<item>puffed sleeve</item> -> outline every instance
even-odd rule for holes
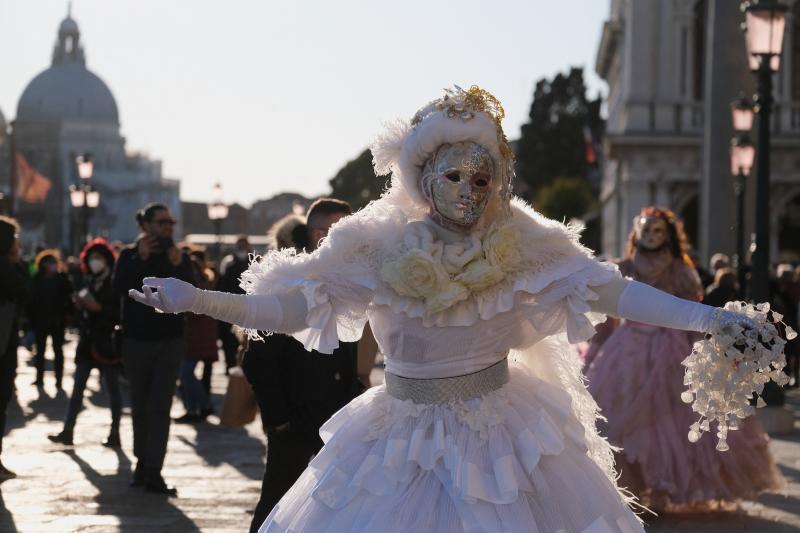
[[[241,277],[241,287],[249,294],[276,294],[289,291],[301,291],[307,306],[306,327],[291,334],[308,349],[330,354],[338,345],[338,341],[353,342],[360,338],[367,319],[366,312],[378,283],[378,271],[383,243],[397,225],[386,221],[369,223],[369,206],[361,213],[343,219],[332,227],[328,235],[313,253],[296,253],[292,250],[273,251],[255,259]]]

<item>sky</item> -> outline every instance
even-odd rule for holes
[[[591,96],[606,92],[605,84],[594,72],[594,61],[603,23],[609,13],[609,0],[470,0],[448,1],[426,0],[313,0],[295,1],[249,0],[73,0],[72,15],[79,25],[88,67],[105,81],[116,98],[128,150],[141,151],[163,161],[164,176],[182,179],[181,195],[184,200],[209,201],[215,181],[222,183],[225,201],[249,204],[287,190],[314,196],[329,192],[328,180],[348,161],[358,155],[389,119],[408,117],[448,86],[477,84],[497,95],[507,112],[503,125],[509,139],[518,137],[521,125],[526,122],[536,80],[583,65]],[[17,102],[29,80],[49,66],[59,23],[67,14],[67,0],[0,0],[0,109],[9,121],[16,113]]]

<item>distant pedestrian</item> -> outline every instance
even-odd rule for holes
[[[26,269],[20,261],[20,248],[18,238],[19,227],[13,219],[0,215],[0,453],[5,432],[7,408],[13,394],[17,365],[17,350],[19,343],[19,314],[20,305],[29,294],[29,281]],[[0,480],[16,477],[15,473],[11,471],[0,462]]]
[[[86,246],[79,257],[85,285],[75,296],[75,305],[79,312],[79,323],[80,337],[75,354],[76,365],[73,388],[66,414],[62,431],[57,434],[47,436],[51,441],[67,445],[73,445],[73,432],[77,417],[83,405],[84,393],[92,368],[98,368],[110,401],[111,413],[111,426],[108,438],[103,443],[104,447],[120,447],[120,421],[122,410],[122,399],[119,383],[121,367],[121,357],[116,348],[115,328],[119,322],[120,299],[112,287],[112,274],[115,262],[115,254],[105,239],[95,239]]]
[[[200,380],[196,377],[195,372],[198,363],[202,361],[210,366],[218,357],[218,349],[217,342],[218,336],[217,321],[211,317],[187,313],[185,328],[186,351],[182,362],[180,371],[181,393],[186,413],[175,421],[181,423],[196,423],[205,420],[213,411],[210,396]],[[215,272],[207,265],[205,253],[201,250],[193,250],[190,255],[197,287],[206,290],[212,290],[215,285]]]
[[[237,237],[236,247],[232,254],[224,258],[220,264],[220,277],[217,290],[234,294],[244,294],[239,281],[240,276],[249,267],[249,255],[253,250],[246,235],[242,234]],[[236,356],[239,346],[239,342],[232,330],[232,324],[219,321],[219,336],[221,340],[225,357],[226,371],[236,365]]]
[[[143,279],[150,276],[173,277],[192,283],[194,278],[189,258],[176,247],[172,237],[176,221],[165,204],[152,203],[139,210],[136,218],[142,232],[136,242],[122,250],[117,264],[113,281],[114,289],[122,300],[122,329],[123,333],[122,358],[131,388],[131,401],[134,437],[134,452],[137,462],[131,481],[132,486],[143,486],[147,491],[174,496],[178,492],[164,482],[161,471],[166,453],[170,422],[170,411],[181,362],[185,349],[183,316],[157,313],[151,308],[126,297],[128,290],[141,286]]]
[[[707,288],[703,303],[716,307],[723,307],[728,302],[738,300],[741,298],[737,281],[736,273],[731,268],[723,267],[716,270],[713,283]]]
[[[44,387],[45,357],[47,339],[50,338],[54,356],[54,369],[57,391],[62,390],[64,360],[63,347],[67,318],[72,310],[72,285],[61,260],[59,250],[49,249],[40,252],[35,259],[36,271],[33,281],[33,289],[29,304],[29,316],[36,341],[36,354],[35,358],[36,370],[36,387]]]

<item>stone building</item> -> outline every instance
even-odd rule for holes
[[[740,27],[743,17],[735,0],[611,0],[609,19],[605,22],[597,53],[596,71],[610,85],[607,101],[607,135],[604,148],[605,164],[601,198],[603,202],[603,251],[609,255],[621,255],[633,218],[643,205],[657,204],[672,208],[685,220],[688,231],[703,260],[716,251],[735,253],[736,206],[728,152],[732,131],[729,103],[741,92],[754,93],[754,76],[747,70],[745,46]],[[771,256],[773,260],[800,260],[800,60],[800,0],[782,0],[789,5],[781,67],[774,80],[776,105],[772,125],[771,225],[772,229]],[[746,190],[746,236],[752,232],[755,203],[754,170]]]
[[[36,204],[18,202],[17,215],[23,226],[22,238],[29,246],[44,245],[73,249],[79,242],[79,214],[70,204],[69,187],[79,181],[75,161],[78,154],[91,153],[94,163],[92,185],[100,191],[100,205],[91,215],[89,229],[90,234],[128,242],[136,238],[135,210],[148,202],[157,201],[167,204],[180,221],[179,180],[163,178],[160,161],[150,159],[145,155],[126,151],[125,140],[120,133],[120,122],[117,104],[111,91],[101,79],[87,68],[84,48],[77,23],[69,15],[60,24],[50,66],[31,80],[19,100],[14,127],[16,148],[36,170],[52,180],[52,187],[45,202]]]

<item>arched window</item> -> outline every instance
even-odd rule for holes
[[[692,96],[695,101],[699,101],[703,100],[704,81],[705,73],[705,57],[707,17],[707,0],[698,0],[694,7],[694,41],[692,44],[693,61],[692,84]]]

